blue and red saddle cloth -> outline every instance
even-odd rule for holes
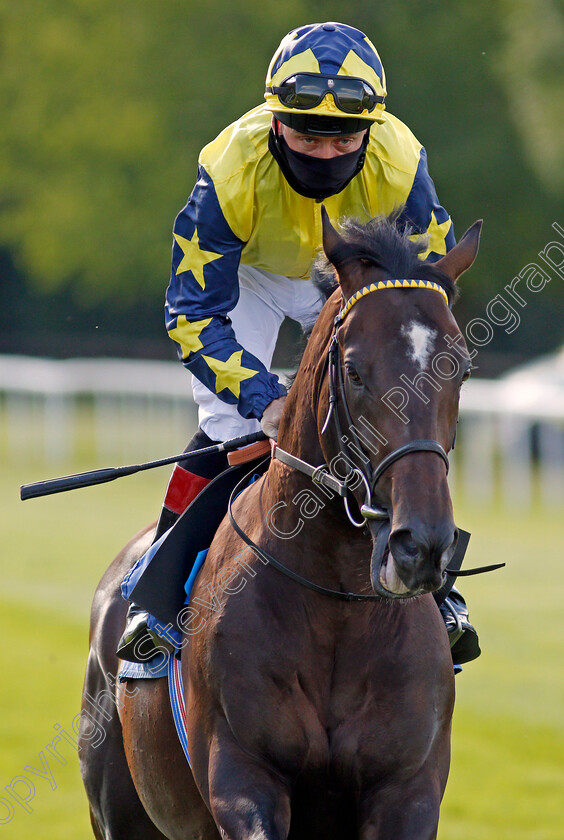
[[[182,646],[183,638],[177,619],[179,614],[189,602],[192,588],[216,531],[226,512],[232,491],[248,474],[245,489],[266,471],[270,458],[265,458],[259,464],[256,459],[231,466],[210,482],[188,507],[173,526],[160,537],[134,565],[125,577],[121,587],[123,597],[149,612],[148,628],[179,650]],[[166,676],[168,656],[160,654],[143,663],[125,662],[120,671],[120,679],[146,678]]]
[[[163,653],[159,653],[146,662],[140,663],[125,661],[120,671],[120,679],[147,678],[155,678],[168,675],[169,656]],[[130,596],[136,584],[147,567],[151,562],[169,532],[165,532],[159,541],[155,542],[126,576],[122,584],[122,595],[127,600],[131,600]],[[164,626],[155,615],[149,614],[148,625],[149,629],[173,645],[178,653],[181,649],[183,640],[181,631],[170,623]],[[185,596],[184,605],[188,605],[195,580],[205,560],[208,548],[198,552],[194,561],[194,565],[184,586]]]
[[[179,655],[182,643],[182,637],[179,631],[169,627],[165,638],[174,640],[176,653],[160,652],[154,657],[143,663],[124,661],[121,666],[119,674],[120,682],[132,679],[154,679],[164,677],[168,677],[169,695],[172,714],[180,743],[188,763],[191,767],[188,749],[187,720],[181,666]],[[133,568],[122,584],[122,591],[125,597],[148,565],[158,549],[159,540],[154,545],[154,551],[149,550]],[[189,604],[193,584],[204,562],[207,552],[207,548],[198,553],[188,579],[185,584],[185,604]],[[150,616],[148,622],[149,628],[160,635],[160,624],[156,616]]]
[[[149,614],[148,627],[174,645],[176,652],[170,653],[164,650],[144,663],[123,661],[118,676],[119,680],[168,678],[169,693],[172,713],[180,743],[189,765],[186,712],[180,658],[183,638],[176,621],[180,609],[189,604],[193,585],[202,567],[214,534],[225,514],[232,491],[249,470],[249,462],[229,468],[210,483],[191,504],[173,526],[161,536],[134,565],[122,583],[122,596],[147,610]],[[258,464],[252,464],[245,487],[257,479],[267,469],[269,458]]]

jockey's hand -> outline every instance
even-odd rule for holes
[[[265,409],[261,421],[261,427],[264,433],[270,438],[274,440],[277,440],[278,429],[286,397],[285,395],[272,401]]]

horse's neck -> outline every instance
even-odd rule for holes
[[[311,334],[293,384],[288,395],[280,427],[278,442],[282,448],[305,461],[317,465],[324,461],[319,436],[317,417],[320,383],[331,334],[331,327],[340,297],[328,301],[321,313]]]
[[[336,296],[334,301],[329,301],[320,316],[310,338],[296,377],[286,401],[278,438],[279,447],[313,466],[320,466],[326,459],[320,441],[318,423],[318,411],[324,417],[328,408],[327,387],[320,388],[323,376],[324,364],[332,334],[331,327],[341,299]],[[293,529],[301,505],[310,502],[309,510],[319,507],[318,511],[307,523],[300,533],[307,541],[314,532],[331,535],[333,549],[343,551],[341,543],[355,542],[351,533],[351,526],[345,515],[340,497],[328,498],[330,492],[321,490],[306,474],[275,460],[269,470],[265,484],[266,499],[273,505],[282,502],[280,515],[287,514],[288,525],[284,532]]]

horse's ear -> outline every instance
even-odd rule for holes
[[[478,220],[466,231],[458,243],[443,257],[434,264],[454,281],[472,266],[478,252],[482,224],[482,220]]]
[[[323,241],[323,248],[326,255],[330,262],[336,267],[342,255],[343,251],[346,247],[346,242],[335,229],[331,223],[324,204],[321,208]]]
[[[323,249],[328,259],[335,268],[336,277],[343,293],[346,297],[353,293],[350,284],[354,284],[354,278],[350,270],[352,252],[351,247],[332,225],[325,207],[322,205],[321,209],[323,236]]]

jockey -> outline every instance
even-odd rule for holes
[[[199,429],[185,451],[193,451],[261,429],[275,439],[287,390],[269,370],[280,325],[286,315],[300,322],[305,331],[313,325],[324,301],[309,277],[310,267],[322,244],[321,201],[332,219],[350,215],[364,222],[402,207],[398,222],[429,239],[423,258],[435,261],[456,243],[451,219],[439,202],[427,168],[426,152],[405,124],[385,110],[386,85],[383,67],[375,47],[362,32],[345,24],[330,22],[303,26],[289,33],[281,42],[267,70],[265,101],[233,123],[200,152],[197,183],[175,222],[171,278],[166,297],[166,325],[181,360],[192,375],[193,395],[199,407]],[[155,539],[165,532],[211,479],[227,467],[225,453],[190,458],[188,469],[177,463],[170,478]],[[451,638],[459,637],[452,649],[455,664],[476,658],[481,652],[462,597],[455,590],[441,609]],[[117,654],[126,659],[147,632],[147,613],[132,605]]]

